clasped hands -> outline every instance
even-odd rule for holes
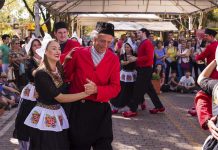
[[[89,95],[96,94],[97,92],[97,85],[92,81],[88,79],[86,79],[87,83],[87,84],[84,85],[85,91],[85,93]]]
[[[135,62],[137,59],[137,57],[131,55],[127,55],[127,58],[129,62]]]

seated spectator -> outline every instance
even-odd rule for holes
[[[182,77],[179,82],[178,85],[178,91],[180,91],[182,93],[190,93],[195,92],[195,88],[196,88],[194,79],[193,78],[191,75],[191,73],[188,69],[185,73],[185,76],[182,76]]]
[[[4,72],[3,74],[2,72],[0,82],[2,87],[1,94],[1,95],[17,104],[19,103],[20,95],[19,97],[20,93],[20,92],[16,89],[13,87],[11,87],[9,86],[14,84],[9,84],[7,81],[7,76]],[[13,104],[12,106],[14,106]],[[17,106],[16,104],[15,106]]]
[[[6,110],[10,110],[12,107],[12,106],[16,105],[15,102],[16,101],[13,101],[1,95],[0,98],[0,103],[4,106],[2,107]]]
[[[161,91],[165,92],[172,91],[177,91],[178,84],[178,80],[177,76],[176,71],[172,71],[170,76],[169,79],[168,83],[163,85],[161,88]]]

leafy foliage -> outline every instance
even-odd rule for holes
[[[216,22],[218,21],[218,9],[214,9],[213,11],[208,12],[207,17],[207,19],[211,21]]]
[[[152,80],[160,80],[160,75],[155,73],[153,73],[152,76]]]

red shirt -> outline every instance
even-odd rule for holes
[[[216,41],[213,42],[206,47],[206,48],[201,54],[197,55],[196,54],[196,58],[197,62],[199,60],[205,60],[206,57],[207,61],[207,65],[208,64],[215,59],[215,55],[217,46],[218,46],[218,42]],[[214,79],[218,79],[218,71],[216,70],[214,70],[210,77]]]
[[[86,80],[87,78],[94,82],[97,86],[97,89],[98,93],[90,96],[86,98],[86,99],[99,102],[107,102],[112,98],[116,97],[118,94],[120,90],[120,65],[118,57],[113,53],[109,50],[107,50],[105,54],[103,59],[101,61],[97,66],[94,66],[94,65],[91,54],[91,47],[85,47],[87,48],[80,47],[73,53],[72,58],[70,61],[68,61],[64,67],[64,72],[67,79],[71,78],[71,79],[70,90],[69,88],[70,93],[76,93],[84,91],[84,86],[87,82]],[[72,79],[71,77],[73,73],[73,77]]]
[[[138,48],[138,55],[137,53],[138,57],[137,55],[136,65],[139,67],[152,67],[153,63],[154,53],[154,48],[150,40],[146,39],[143,41],[142,41]]]
[[[81,47],[82,46],[78,43],[80,42],[78,42],[68,39],[63,51],[60,57],[60,62],[63,63],[66,56],[73,48],[77,47]]]

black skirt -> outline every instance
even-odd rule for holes
[[[121,82],[121,90],[119,94],[116,98],[110,100],[110,103],[114,106],[118,108],[121,108],[126,106],[130,101],[130,99],[131,101],[133,97],[134,83],[136,82],[122,82],[121,80],[120,84]]]
[[[30,128],[30,145],[29,150],[69,150],[69,143],[68,130],[64,130],[60,132],[49,131],[45,131],[33,128]]]
[[[30,127],[26,126],[24,123],[25,120],[33,108],[36,104],[37,103],[36,101],[32,101],[23,99],[23,100],[20,106],[15,122],[15,129],[13,133],[13,137],[18,139],[19,140],[25,141],[29,141],[29,131]]]

